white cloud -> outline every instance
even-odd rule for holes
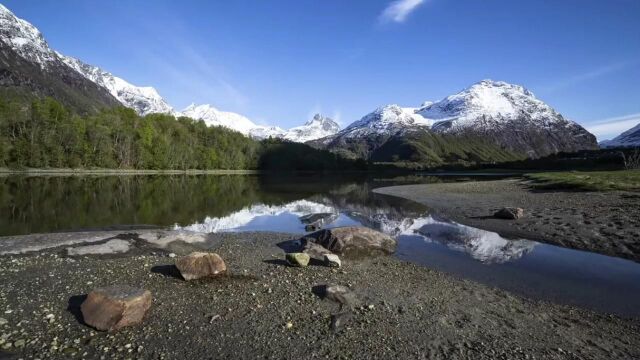
[[[390,3],[383,11],[380,15],[379,20],[384,23],[391,22],[401,23],[405,21],[410,13],[414,11],[418,6],[425,2],[422,0],[397,0]]]
[[[588,131],[594,134],[598,139],[600,141],[614,138],[621,133],[635,126],[640,123],[640,113],[636,113],[623,116],[595,121],[591,124],[586,124],[585,127]]]

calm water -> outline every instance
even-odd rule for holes
[[[497,234],[462,225],[432,216],[424,206],[414,202],[372,193],[372,188],[401,184],[469,180],[469,177],[442,177],[412,176],[387,179],[364,177],[325,177],[317,175],[302,177],[222,176],[94,176],[72,177],[0,177],[0,235],[9,235],[136,225],[149,225],[210,232],[231,231],[268,231],[304,233],[304,225],[299,218],[304,215],[326,213],[333,221],[325,227],[356,225],[372,227],[396,237],[399,242],[397,256],[402,259],[535,298],[583,306],[599,310],[634,316],[640,315],[640,264],[631,261],[543,244],[523,239],[505,239]]]

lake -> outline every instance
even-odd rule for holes
[[[145,227],[165,227],[202,232],[243,231],[270,231],[303,234],[306,226],[299,218],[304,215],[324,213],[330,221],[325,227],[350,226],[368,226],[398,238],[398,258],[530,297],[632,316],[640,315],[640,264],[632,261],[544,244],[524,239],[506,239],[495,233],[466,226],[438,217],[422,204],[370,192],[374,188],[392,185],[472,180],[466,176],[427,176],[415,175],[390,178],[369,176],[331,176],[314,174],[306,176],[206,175],[51,176],[0,176],[0,236],[94,229],[127,229]],[[484,176],[476,179],[496,179]]]

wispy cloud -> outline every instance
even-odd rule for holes
[[[404,22],[411,13],[420,5],[426,1],[424,0],[397,0],[390,3],[382,12],[379,17],[379,21],[383,23],[393,22],[400,23]]]
[[[637,61],[622,61],[609,64],[592,69],[583,73],[574,75],[539,88],[544,92],[552,92],[567,88],[602,77],[609,74],[619,71],[637,63]]]
[[[610,139],[631,128],[640,123],[640,113],[626,115],[595,121],[585,125],[587,130],[595,135],[600,141],[603,140]]]

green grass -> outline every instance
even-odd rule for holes
[[[620,170],[618,171],[572,172],[555,172],[526,174],[525,177],[532,180],[532,187],[538,189],[560,189],[584,191],[612,191],[616,190],[633,191],[640,191],[640,170]]]

